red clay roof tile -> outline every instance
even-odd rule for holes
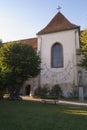
[[[32,38],[28,39],[19,40],[26,44],[32,45],[31,46],[35,49],[37,49],[37,38]]]
[[[62,13],[58,12],[54,17],[49,23],[47,26],[37,33],[37,35],[45,34],[50,33],[61,31],[68,30],[80,27],[76,25],[71,23]]]

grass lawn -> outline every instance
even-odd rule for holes
[[[87,130],[87,107],[74,106],[70,105],[60,105],[46,104],[34,102],[24,101],[5,101],[1,100],[0,103],[0,130]]]

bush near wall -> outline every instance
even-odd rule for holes
[[[40,85],[37,89],[36,87],[35,94],[34,92],[35,97],[42,98],[47,99],[45,98],[50,99],[60,99],[58,98],[62,97],[62,92],[61,87],[57,84],[53,86],[52,89],[49,89],[49,87],[45,85],[46,86],[40,87]]]
[[[50,91],[50,96],[52,96],[54,100],[55,99],[60,99],[58,98],[62,97],[62,92],[61,88],[59,84],[55,84]]]
[[[36,88],[35,93],[34,92],[35,97],[42,98],[46,98],[48,93],[49,93],[49,89],[46,85],[42,87],[38,86],[40,87]]]

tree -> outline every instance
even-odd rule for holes
[[[40,65],[41,61],[39,55],[37,55],[37,53],[30,45],[21,43],[22,42],[17,43],[19,42],[12,42],[10,43],[4,44],[0,49],[0,65],[1,75],[1,79],[0,81],[2,85],[7,87],[10,93],[11,98],[14,99],[14,98],[19,96],[19,92],[22,85],[24,81],[26,81],[28,78],[35,77],[40,73]]]
[[[81,42],[81,52],[83,56],[82,60],[81,61],[81,66],[82,66],[87,69],[87,29],[85,29],[81,34],[80,38]]]

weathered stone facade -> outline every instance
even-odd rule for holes
[[[26,94],[25,89],[28,84],[32,87],[31,88],[30,91],[33,96],[35,88],[39,86],[37,85],[43,86],[46,84],[51,88],[52,86],[59,83],[63,91],[64,96],[67,97],[71,94],[74,89],[78,89],[79,88],[75,86],[78,86],[78,71],[82,68],[78,67],[78,62],[81,56],[77,54],[77,51],[80,47],[80,27],[71,23],[59,12],[57,14],[51,21],[47,26],[38,33],[37,34],[37,51],[40,55],[41,59],[41,72],[39,76],[37,78],[33,79],[29,79],[29,80],[25,82],[24,86],[21,92],[24,94]],[[61,44],[63,53],[63,66],[58,68],[52,67],[51,65],[52,53],[51,55],[52,46],[56,43],[57,43]],[[87,86],[86,88],[87,83],[86,79],[87,75],[87,71],[83,70],[82,71],[84,85],[85,95],[87,95]]]

